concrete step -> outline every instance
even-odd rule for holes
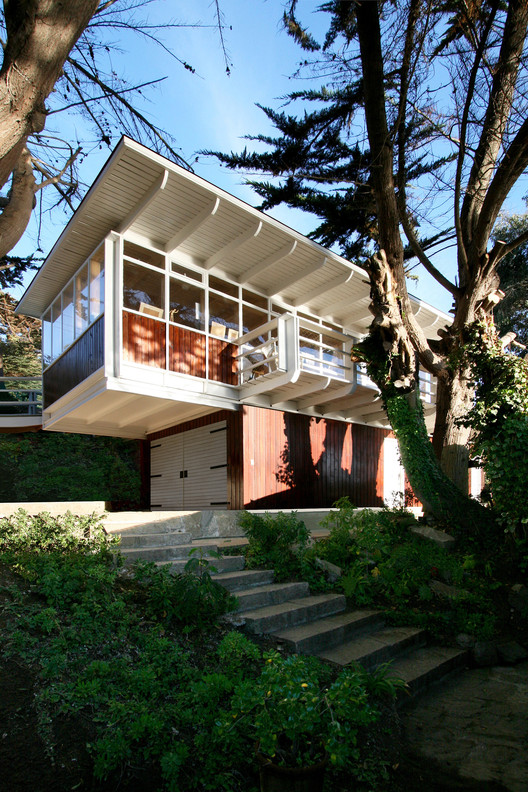
[[[371,635],[364,635],[335,647],[318,653],[319,657],[341,666],[345,666],[355,662],[370,670],[381,664],[389,661],[406,652],[425,645],[426,639],[426,632],[417,628],[401,627],[392,627],[382,629]]]
[[[253,610],[239,612],[239,616],[245,619],[245,627],[248,632],[255,634],[274,633],[296,625],[344,611],[346,606],[346,600],[344,595],[328,594],[320,594],[290,601]]]
[[[259,569],[249,570],[244,569],[240,571],[219,573],[215,578],[224,588],[231,592],[267,584],[272,583],[274,578],[274,570],[263,570]]]
[[[125,532],[120,535],[120,547],[122,551],[130,549],[153,547],[163,547],[181,545],[190,545],[192,542],[192,537],[189,533],[182,531],[174,531],[170,532],[166,531],[161,533],[148,532],[148,533]]]
[[[363,634],[371,632],[384,626],[383,616],[377,611],[373,610],[360,610],[341,613],[308,624],[304,624],[274,633],[274,637],[291,648],[295,652],[303,654],[314,654],[335,646]]]
[[[238,590],[237,595],[240,610],[249,611],[293,600],[297,600],[304,597],[308,597],[310,593],[308,582],[292,582],[279,584],[276,583],[266,584],[251,588]]]
[[[102,523],[106,531],[110,533],[125,533],[129,532],[149,534],[154,533],[168,532],[182,530],[182,523],[181,514],[172,512],[154,512],[146,511],[144,512],[106,512]]]
[[[122,551],[122,555],[129,561],[141,560],[157,562],[158,561],[166,561],[178,559],[183,559],[188,560],[192,551],[197,549],[196,544],[171,544],[163,546],[157,545],[149,547],[125,548]],[[212,551],[216,552],[216,546],[212,545],[204,549],[204,555]],[[199,558],[201,553],[197,552],[192,555]]]
[[[244,556],[229,556],[218,558],[204,556],[204,560],[208,561],[209,566],[215,568],[218,574],[243,570],[245,560]],[[188,558],[160,561],[155,564],[158,566],[170,566],[172,573],[181,573],[185,571],[185,567],[189,560]],[[208,571],[216,578],[216,573],[211,570]]]
[[[390,666],[389,676],[396,677],[404,680],[407,684],[411,695],[415,696],[421,693],[432,684],[439,681],[456,670],[465,666],[468,659],[468,652],[460,649],[451,647],[427,646],[411,652],[408,656],[395,659]]]

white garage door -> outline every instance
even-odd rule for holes
[[[226,422],[224,421],[157,440],[151,442],[151,509],[168,510],[221,509],[228,507],[227,490],[227,448],[226,439],[227,431]]]

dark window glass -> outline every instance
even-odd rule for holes
[[[186,277],[197,281],[202,282],[202,274],[182,265],[178,264],[174,262],[171,262],[171,268],[172,272],[182,275]]]
[[[214,289],[232,297],[238,298],[239,290],[238,286],[225,281],[215,276],[210,275],[209,278],[209,286]]]
[[[243,289],[242,294],[243,300],[265,310],[269,309],[268,308],[268,298],[250,291]]]
[[[123,306],[157,318],[163,318],[164,306],[164,275],[141,266],[125,261],[123,269],[124,274],[123,293]]]
[[[204,289],[200,287],[171,278],[170,286],[169,321],[196,329],[205,330]]]
[[[209,292],[209,332],[216,337],[223,338],[227,340],[238,337],[239,331],[239,303],[224,296]]]
[[[165,269],[165,257],[161,254],[150,250],[128,241],[124,241],[124,255],[133,258],[161,269]]]

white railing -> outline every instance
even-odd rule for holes
[[[0,377],[0,415],[7,416],[40,416],[42,412],[42,381],[39,376],[17,377],[13,376],[9,377]]]
[[[247,333],[236,341],[240,351],[237,356],[240,385],[247,384],[260,378],[295,369],[309,373],[313,373],[338,380],[351,381],[353,374],[353,365],[350,360],[350,352],[353,341],[351,337],[308,320],[288,314],[284,314]]]
[[[419,388],[422,401],[426,404],[436,404],[436,380],[430,373],[420,369],[419,372]],[[361,363],[357,365],[358,373],[358,384],[368,388],[377,389],[376,385],[368,376],[365,364]]]

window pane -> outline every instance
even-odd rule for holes
[[[104,307],[104,246],[101,246],[91,258],[90,263],[90,323],[94,321],[103,313]]]
[[[268,298],[245,289],[243,289],[242,296],[244,301],[252,303],[252,304],[261,308],[267,311],[268,305]]]
[[[239,290],[238,286],[225,281],[215,276],[210,275],[209,280],[209,287],[221,292],[224,294],[238,298]]]
[[[226,297],[210,292],[209,295],[209,330],[211,334],[221,338],[227,339],[231,336],[238,337],[239,325],[239,303]]]
[[[251,307],[243,305],[243,333],[246,333],[259,327],[268,322],[268,314]],[[261,336],[249,342],[251,346],[256,346],[264,342],[267,337],[267,333],[266,336]]]
[[[161,269],[165,269],[165,256],[159,253],[152,251],[130,242],[124,240],[124,255],[133,258]]]
[[[141,266],[124,261],[124,285],[123,306],[158,318],[163,318],[164,312],[164,275]]]
[[[171,268],[172,272],[182,275],[186,277],[197,281],[202,282],[203,278],[202,274],[197,272],[190,268],[174,262],[171,262]]]
[[[42,320],[42,352],[44,367],[50,364],[52,360],[52,333],[51,312],[50,308],[43,317]]]
[[[75,336],[78,337],[88,325],[88,313],[89,309],[88,302],[88,266],[86,263],[75,278]]]
[[[62,295],[62,311],[63,323],[62,328],[63,348],[65,348],[74,342],[74,321],[75,317],[74,304],[74,284],[73,280],[65,288]]]
[[[198,286],[179,281],[171,278],[170,286],[169,321],[196,329],[205,330],[204,289]]]
[[[53,359],[57,358],[62,353],[61,312],[61,300],[60,295],[54,302],[51,308],[52,332],[52,355]]]

